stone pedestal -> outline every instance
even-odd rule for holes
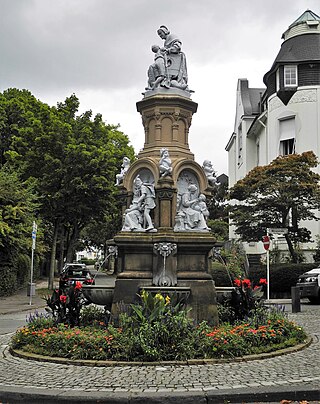
[[[205,320],[213,324],[217,324],[216,294],[213,280],[208,273],[208,254],[215,242],[214,238],[209,234],[191,233],[176,233],[171,230],[170,232],[160,232],[148,235],[125,233],[119,234],[114,238],[118,248],[118,269],[122,272],[117,276],[112,308],[112,313],[116,318],[120,311],[127,310],[131,303],[139,301],[137,294],[144,288],[156,287],[160,290],[165,285],[157,284],[157,280],[159,279],[164,268],[164,258],[155,250],[154,246],[161,243],[168,243],[177,245],[176,250],[166,258],[165,273],[166,279],[172,280],[173,284],[169,285],[170,288],[181,287],[190,290],[187,302],[187,308],[191,308],[190,315],[197,323]]]
[[[155,229],[153,233],[146,231],[121,231],[114,239],[118,249],[117,274],[112,307],[112,313],[115,319],[121,311],[127,311],[131,303],[139,301],[137,294],[144,288],[151,291],[162,290],[186,294],[187,308],[191,308],[190,315],[196,322],[205,320],[212,324],[217,324],[216,294],[214,284],[208,272],[208,254],[216,242],[208,230],[190,231],[180,231],[180,226],[175,226],[182,194],[185,193],[189,184],[195,184],[200,193],[209,196],[211,191],[207,178],[201,166],[194,161],[194,156],[189,149],[188,136],[193,114],[197,109],[197,104],[190,99],[190,94],[184,91],[159,89],[155,91],[150,91],[136,106],[141,115],[145,133],[145,142],[143,150],[139,152],[138,158],[129,168],[119,189],[120,199],[123,203],[123,214],[131,203],[135,178],[140,177],[144,183],[154,184],[156,206],[151,213]],[[161,176],[159,169],[160,151],[163,147],[168,150],[172,164],[172,175]]]

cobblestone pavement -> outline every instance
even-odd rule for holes
[[[305,328],[308,334],[313,337],[313,343],[307,348],[301,351],[268,359],[219,364],[196,365],[146,366],[85,367],[73,365],[65,365],[27,360],[12,356],[9,352],[8,345],[11,334],[0,336],[1,351],[0,362],[0,391],[3,386],[16,389],[33,387],[39,390],[66,390],[70,391],[124,393],[136,394],[145,393],[182,393],[220,391],[246,391],[250,389],[265,388],[269,389],[281,387],[294,388],[309,388],[319,390],[320,382],[320,347],[319,340],[320,332],[319,309],[309,306],[301,313],[289,314],[289,317]]]

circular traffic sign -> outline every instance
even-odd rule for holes
[[[270,237],[266,235],[262,237],[262,240],[264,247],[265,250],[268,250],[270,246]]]

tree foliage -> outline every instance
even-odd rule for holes
[[[31,246],[31,236],[32,224],[35,217],[36,204],[32,186],[27,183],[23,183],[15,172],[11,172],[5,166],[0,169],[0,250],[2,259],[7,259],[20,253],[28,253]]]
[[[209,213],[209,219],[207,223],[211,230],[217,241],[227,241],[229,232],[228,215],[228,207],[226,201],[227,197],[228,185],[227,181],[226,181],[214,186],[214,190],[213,197],[207,202]]]
[[[17,172],[23,181],[32,181],[39,202],[38,215],[46,221],[47,229],[51,229],[51,257],[52,265],[57,257],[56,246],[60,246],[60,258],[72,259],[75,247],[82,229],[91,222],[104,222],[106,217],[116,217],[120,215],[116,202],[114,181],[116,173],[120,171],[121,163],[124,156],[134,159],[134,152],[126,135],[121,132],[117,126],[105,124],[100,113],[93,117],[90,110],[78,116],[79,100],[74,94],[57,104],[57,107],[51,107],[37,99],[27,90],[9,89],[0,94],[0,162],[9,166]]]
[[[311,150],[305,153],[278,157],[268,165],[255,167],[243,179],[238,181],[230,190],[230,199],[241,202],[230,205],[230,219],[236,227],[236,232],[245,241],[258,241],[266,233],[267,228],[280,227],[289,228],[286,238],[293,261],[297,260],[294,250],[294,243],[299,242],[306,242],[311,240],[311,234],[309,230],[301,225],[301,221],[318,220],[317,211],[320,207],[320,189],[319,185],[320,175],[313,170],[318,164],[317,158]]]

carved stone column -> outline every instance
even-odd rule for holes
[[[158,203],[158,210],[159,230],[171,230],[174,224],[173,211],[174,196],[177,190],[173,187],[174,183],[171,177],[159,178],[158,185],[156,188],[157,199]]]
[[[143,99],[137,103],[137,110],[140,112],[145,132],[145,142],[143,150],[138,154],[138,158],[158,155],[161,148],[166,147],[173,158],[179,157],[183,157],[194,160],[194,155],[191,153],[188,142],[188,136],[193,114],[197,111],[198,104],[188,98],[177,95],[169,95],[157,94]]]

